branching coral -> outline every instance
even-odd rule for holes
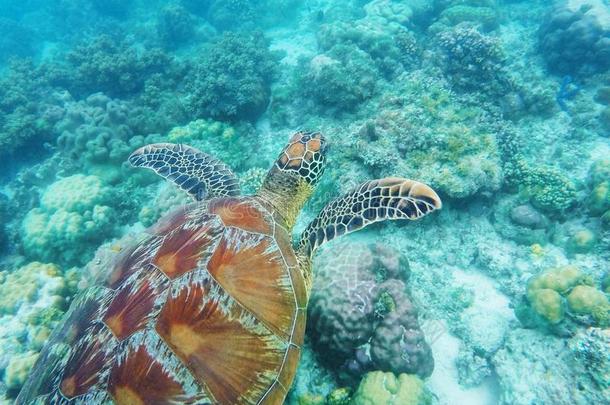
[[[97,92],[103,92],[113,97],[122,97],[139,94],[143,90],[147,80],[157,73],[170,73],[174,63],[172,58],[159,49],[140,50],[126,40],[118,40],[107,35],[101,35],[76,47],[66,55],[67,66],[56,66],[63,78],[59,81],[75,96],[85,96]]]
[[[174,48],[182,45],[192,39],[195,33],[195,22],[193,17],[185,8],[175,4],[171,4],[161,10],[157,18],[157,33],[160,39],[165,46]]]
[[[482,34],[474,28],[459,26],[450,30],[441,32],[436,38],[443,57],[441,61],[443,70],[450,79],[455,89],[463,91],[479,91],[491,94],[503,94],[508,85],[508,79],[503,69],[504,56],[499,42],[496,38]]]
[[[216,119],[235,121],[242,120],[255,120],[263,113],[269,102],[271,82],[276,72],[275,58],[268,48],[268,43],[262,33],[256,32],[249,34],[225,33],[219,40],[209,46],[196,64],[192,75],[185,84],[187,95],[187,104],[190,111],[195,117],[210,117]]]
[[[17,152],[23,152],[29,149],[39,151],[44,143],[52,140],[54,133],[50,130],[57,118],[53,113],[59,102],[53,95],[43,68],[36,68],[32,62],[22,60],[15,61],[8,66],[6,73],[0,80],[0,157]]]
[[[371,98],[375,92],[378,73],[374,67],[374,63],[368,54],[353,45],[337,45],[325,54],[314,57],[307,66],[302,66],[302,72],[298,82],[303,95],[312,99],[321,107],[333,107],[339,111],[350,111],[364,101]]]

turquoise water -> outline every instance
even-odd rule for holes
[[[244,195],[255,194],[285,144],[299,130],[320,131],[328,141],[325,171],[292,230],[293,243],[330,200],[349,192],[366,180],[397,176],[425,183],[437,192],[443,208],[417,221],[386,221],[327,243],[315,252],[307,329],[296,376],[286,398],[286,404],[473,404],[605,404],[610,399],[610,6],[606,0],[527,1],[511,0],[176,0],[172,1],[112,0],[0,0],[0,403],[14,403],[51,334],[80,292],[90,291],[112,262],[165,214],[191,201],[188,194],[147,170],[132,168],[126,160],[134,150],[151,143],[187,144],[217,158],[233,170]],[[104,403],[103,395],[81,394],[61,403]],[[108,367],[99,368],[92,392],[107,379]],[[69,375],[61,367],[52,372],[63,382]],[[102,333],[97,340],[111,351]],[[178,366],[186,375],[194,369]]]

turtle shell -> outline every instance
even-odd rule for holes
[[[180,209],[163,218],[136,244],[120,254],[96,286],[87,290],[77,298],[43,350],[17,400],[18,404],[87,404],[110,403],[137,405],[183,403],[212,404],[281,404],[294,377],[303,340],[307,298],[304,282],[287,232],[270,209],[254,197],[215,199]]]

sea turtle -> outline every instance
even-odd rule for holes
[[[139,242],[121,252],[95,286],[84,291],[73,303],[61,325],[53,332],[17,399],[17,404],[91,404],[110,403],[136,405],[145,404],[282,404],[294,378],[304,337],[307,302],[312,283],[311,258],[320,245],[336,237],[385,219],[417,219],[441,207],[441,200],[431,188],[419,182],[398,178],[387,178],[366,182],[328,204],[304,231],[297,248],[293,249],[290,235],[298,214],[323,172],[327,145],[321,133],[299,131],[294,135],[279,156],[256,195],[241,197],[237,179],[225,164],[189,146],[165,143],[148,145],[137,150],[128,159],[133,166],[150,168],[193,196],[196,201],[168,214],[146,232]]]

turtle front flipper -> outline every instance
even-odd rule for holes
[[[323,208],[318,217],[311,222],[302,234],[298,255],[308,260],[320,245],[339,236],[356,231],[376,222],[403,219],[416,220],[442,207],[440,197],[427,185],[411,180],[400,178],[384,178],[363,183],[350,192],[339,198],[332,201]]]
[[[181,144],[159,143],[148,145],[138,149],[131,154],[128,160],[133,167],[143,167],[151,169],[161,176],[172,181],[198,201],[213,197],[236,196],[240,194],[239,182],[227,165],[216,159],[192,147]]]

